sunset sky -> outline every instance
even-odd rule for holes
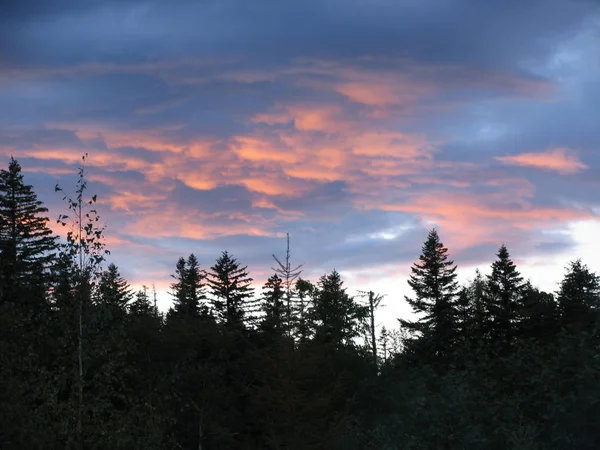
[[[195,253],[204,268],[210,267],[223,249],[232,252],[260,284],[271,274],[272,254],[284,255],[286,231],[290,233],[293,263],[306,265],[304,275],[314,281],[334,268],[341,272],[351,292],[370,288],[387,295],[386,321],[408,313],[402,296],[410,293],[405,279],[431,226],[436,226],[465,280],[480,266],[485,274],[500,244],[505,243],[524,275],[542,288],[554,291],[568,261],[579,256],[595,271],[600,271],[600,3],[595,0],[362,0],[236,0],[172,1],[20,0],[0,5],[0,149],[3,168],[13,154],[55,219],[66,208],[53,186],[58,182],[72,192],[78,163],[85,152],[89,152],[89,193],[98,195],[100,213],[107,225],[106,235],[111,258],[135,287],[156,282],[163,308],[170,301],[166,291],[178,257]]]

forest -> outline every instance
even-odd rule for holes
[[[414,321],[399,320],[395,330],[376,327],[382,293],[368,292],[350,296],[339,273],[334,270],[313,281],[302,277],[302,266],[294,263],[288,238],[287,253],[274,259],[275,270],[261,289],[255,289],[248,268],[227,250],[209,267],[203,267],[193,253],[172,262],[172,306],[165,314],[157,309],[155,291],[145,287],[135,293],[111,259],[95,197],[88,189],[84,156],[74,187],[55,186],[66,204],[61,214],[51,215],[27,181],[19,162],[13,158],[0,173],[0,449],[193,449],[197,450],[278,449],[408,450],[413,449],[600,449],[600,279],[581,260],[569,261],[555,293],[545,292],[524,279],[505,245],[498,248],[489,276],[476,272],[464,286],[457,282],[456,267],[436,228],[428,233],[407,280],[413,294],[405,299],[416,314]],[[64,235],[56,235],[49,225],[56,220]]]

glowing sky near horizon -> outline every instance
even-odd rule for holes
[[[600,233],[600,4],[591,0],[546,0],[487,2],[472,0],[383,0],[373,1],[305,0],[301,2],[222,0],[133,1],[24,0],[0,6],[0,158],[4,167],[14,154],[54,218],[65,209],[53,185],[73,186],[81,154],[89,153],[90,193],[98,194],[100,215],[106,220],[110,259],[135,286],[156,283],[163,308],[170,302],[166,292],[177,258],[194,252],[205,269],[226,249],[248,266],[259,286],[269,276],[273,254],[284,255],[286,231],[290,233],[294,264],[304,263],[306,277],[314,281],[334,268],[341,272],[350,291],[372,289],[388,295],[382,321],[391,323],[409,310],[402,299],[409,291],[405,278],[430,228],[436,226],[465,280],[479,267],[484,273],[504,242],[524,275],[544,289],[554,291],[568,261],[577,257],[600,273],[598,237]]]

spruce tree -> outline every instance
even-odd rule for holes
[[[401,319],[401,323],[410,333],[418,332],[431,343],[433,355],[441,356],[446,353],[455,337],[457,325],[457,295],[458,287],[456,271],[457,267],[452,260],[448,260],[448,250],[441,242],[436,230],[432,229],[429,233],[427,239],[422,247],[422,253],[419,257],[419,261],[413,264],[408,282],[415,294],[415,298],[404,297],[415,313],[424,315],[415,322]]]
[[[487,277],[486,292],[486,299],[488,314],[492,321],[491,326],[491,337],[509,345],[519,326],[517,314],[519,309],[519,303],[522,298],[524,284],[522,278],[510,256],[506,246],[502,245],[498,251],[497,256],[497,260],[493,262],[491,274]]]
[[[275,337],[282,336],[286,331],[286,317],[287,311],[285,302],[286,300],[286,288],[282,279],[276,274],[269,278],[263,287],[263,309],[264,315],[261,320],[260,329],[266,334]]]
[[[7,170],[0,170],[0,303],[4,301],[15,301],[18,295],[20,300],[38,303],[48,287],[49,272],[51,264],[54,260],[57,247],[56,237],[48,227],[48,219],[45,215],[48,211],[38,199],[31,185],[25,184],[19,163],[12,156]]]
[[[132,299],[132,293],[128,283],[121,275],[116,265],[111,263],[106,270],[101,273],[98,285],[98,295],[100,303],[114,309],[126,312],[128,304]]]
[[[206,315],[208,312],[205,303],[206,298],[205,293],[205,274],[200,268],[199,262],[194,254],[190,254],[187,260],[180,258],[177,262],[175,274],[171,276],[176,280],[171,286],[174,302],[173,313],[180,315],[193,316]]]
[[[353,339],[359,336],[361,332],[361,326],[367,315],[367,308],[359,304],[351,297],[347,293],[339,272],[334,270],[329,274],[323,275],[318,282],[318,293],[315,297],[315,302],[311,314],[315,324],[315,340],[338,347],[344,345],[353,345]]]
[[[558,299],[558,308],[560,316],[560,321],[563,326],[572,329],[589,329],[596,321],[600,308],[600,277],[593,273],[579,258],[569,264],[564,277],[560,284],[560,287],[557,295]]]
[[[221,256],[217,259],[215,265],[211,267],[207,277],[207,281],[212,297],[211,302],[217,318],[222,323],[232,326],[241,325],[245,321],[253,320],[250,316],[253,312],[249,307],[252,303],[253,289],[251,286],[252,279],[247,270],[247,266],[240,266],[240,263],[225,250]]]

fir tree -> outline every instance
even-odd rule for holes
[[[493,339],[499,339],[509,345],[518,327],[518,319],[517,315],[524,285],[523,280],[514,263],[511,259],[506,246],[502,245],[498,251],[497,256],[497,260],[493,262],[491,274],[487,277],[486,294],[486,298],[488,313],[492,321],[491,326],[491,334]]]
[[[12,157],[8,169],[0,172],[0,301],[15,301],[17,296],[23,301],[30,300],[38,303],[48,287],[49,270],[57,249],[56,237],[48,227],[48,219],[45,215],[48,211],[37,198],[32,186],[25,184],[20,164]]]
[[[600,310],[600,277],[594,274],[579,258],[569,264],[564,277],[560,284],[560,287],[557,295],[558,299],[558,307],[561,323],[566,327],[575,329],[588,328],[594,324]]]
[[[448,250],[441,242],[436,230],[432,229],[429,233],[418,261],[411,268],[411,273],[408,283],[415,293],[416,298],[405,298],[415,313],[424,314],[418,321],[414,322],[400,319],[401,324],[410,332],[421,332],[426,339],[431,340],[432,350],[435,355],[441,355],[445,353],[455,337],[456,329],[457,312],[456,308],[458,284],[456,280],[456,266],[453,261],[448,260]]]
[[[206,299],[204,286],[205,273],[200,268],[199,263],[194,254],[190,254],[187,260],[180,258],[177,263],[175,274],[171,276],[176,280],[171,286],[174,302],[173,313],[181,315],[193,316],[206,315],[208,312],[204,303]]]
[[[338,347],[342,345],[353,345],[353,339],[359,336],[361,332],[361,325],[367,314],[366,307],[359,305],[353,298],[348,295],[338,272],[335,270],[330,273],[321,277],[318,284],[318,293],[315,297],[315,302],[311,314],[315,324],[315,340]]]
[[[212,297],[212,305],[218,319],[222,322],[231,326],[240,325],[245,321],[253,319],[246,313],[252,313],[248,305],[252,303],[253,290],[250,283],[254,280],[248,275],[247,266],[240,266],[239,262],[226,251],[224,251],[221,256],[217,259],[215,265],[211,267],[207,277],[207,281]]]
[[[263,287],[263,309],[264,315],[261,321],[260,328],[266,335],[279,336],[283,335],[286,330],[285,324],[287,311],[285,302],[286,296],[284,281],[276,274],[269,278]]]
[[[111,263],[106,270],[101,273],[98,285],[98,294],[100,302],[104,305],[110,306],[111,308],[125,312],[128,304],[132,299],[132,293],[128,283],[121,275],[116,265]]]

